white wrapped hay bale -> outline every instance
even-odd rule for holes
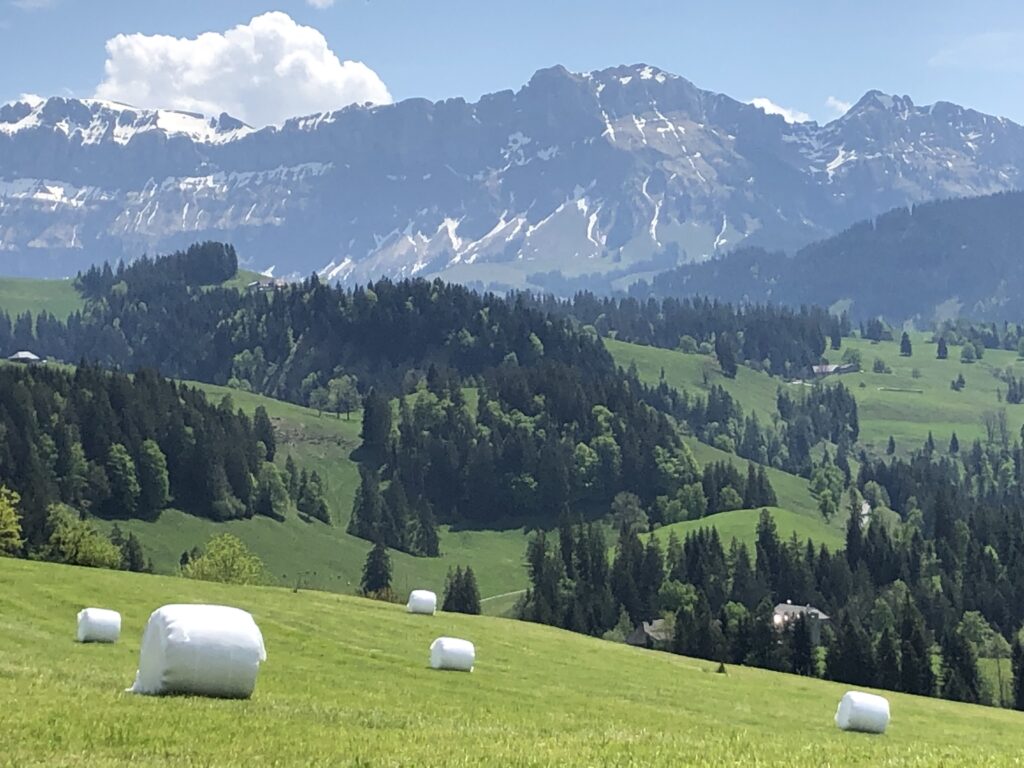
[[[413,590],[410,594],[407,604],[407,612],[417,614],[433,615],[436,611],[437,603],[437,596],[434,592],[426,590]]]
[[[475,648],[472,642],[462,639],[446,637],[439,637],[430,645],[430,664],[432,668],[472,672],[475,659]]]
[[[890,719],[890,710],[888,700],[882,696],[856,691],[850,691],[845,694],[839,703],[835,717],[835,721],[838,727],[845,731],[855,731],[881,734],[885,731]]]
[[[191,694],[225,698],[248,698],[253,694],[260,663],[267,659],[262,635],[252,616],[246,611],[226,606],[181,604],[162,606],[151,615],[142,639],[138,671],[131,692],[150,695],[173,694]]]
[[[119,638],[121,627],[121,616],[119,612],[107,609],[95,608],[86,608],[77,613],[77,641],[84,643],[94,642],[103,643],[115,643]]]

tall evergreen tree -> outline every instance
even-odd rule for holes
[[[1024,644],[1022,644],[1019,633],[1014,636],[1012,648],[1013,697],[1013,708],[1020,711],[1024,711]]]
[[[125,446],[118,443],[111,445],[107,456],[106,469],[110,484],[110,495],[107,506],[107,513],[112,517],[130,517],[135,514],[139,500],[140,490],[134,463]]]
[[[262,442],[266,450],[266,460],[272,462],[276,454],[276,439],[273,427],[265,407],[261,405],[256,408],[254,413],[253,424],[253,430],[256,440]]]
[[[392,572],[392,567],[389,553],[382,540],[378,540],[370,551],[364,564],[361,582],[361,590],[364,595],[380,595],[389,591],[391,586]]]
[[[913,604],[908,595],[903,608],[903,616],[900,631],[900,682],[899,689],[908,693],[930,696],[934,694],[935,680],[931,659],[931,650],[926,638],[926,632],[923,619],[919,611]]]
[[[381,458],[390,438],[392,426],[392,411],[388,399],[378,392],[376,388],[371,388],[364,400],[363,407],[363,421],[361,430],[362,444],[374,455]]]
[[[167,505],[169,501],[169,476],[166,458],[156,441],[150,439],[142,443],[138,467],[139,492],[138,501],[138,509],[141,516],[152,519],[156,517]]]
[[[948,631],[942,642],[942,668],[943,672],[942,693],[943,698],[978,704],[981,700],[981,683],[975,650],[959,630]]]
[[[907,332],[903,332],[900,343],[900,355],[906,357],[912,356],[912,344]]]
[[[810,628],[805,615],[800,615],[790,628],[791,636],[791,666],[794,673],[806,676],[811,676],[815,675],[814,660],[814,650]]]
[[[944,338],[940,337],[937,344],[937,359],[944,360],[948,358],[948,349],[947,344]]]
[[[891,690],[899,690],[901,682],[900,653],[896,640],[889,627],[885,627],[879,639],[875,654],[877,665],[876,686]]]

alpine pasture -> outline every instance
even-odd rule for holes
[[[401,606],[327,593],[242,587],[0,559],[0,701],[3,766],[295,765],[312,766],[670,766],[691,765],[866,766],[1015,765],[1024,746],[1024,717],[1019,713],[885,692],[894,718],[884,736],[839,732],[832,719],[846,686],[735,666],[718,675],[712,663],[627,647],[540,626],[489,617],[408,615]],[[134,677],[143,627],[153,609],[174,601],[228,604],[252,612],[263,634],[268,653],[251,700],[236,701],[186,697],[150,698],[124,692]],[[74,641],[76,611],[90,603],[122,611],[123,632],[117,645],[81,645]],[[478,657],[472,674],[429,670],[428,645],[442,634],[474,641]]]

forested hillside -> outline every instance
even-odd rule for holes
[[[925,323],[961,315],[973,319],[1018,321],[1024,312],[1020,297],[1024,279],[1020,244],[1024,239],[1024,192],[1008,192],[985,197],[965,198],[919,204],[909,208],[897,208],[875,219],[863,221],[832,237],[804,247],[791,256],[758,248],[741,248],[702,264],[680,266],[630,290],[636,296],[676,297],[703,294],[729,301],[776,302],[792,305],[844,306],[860,321],[880,316],[899,323],[910,318]]]
[[[72,532],[92,541],[86,529],[74,530],[74,520],[86,514],[110,520],[155,520],[169,506],[215,522],[250,517],[259,514],[280,519],[293,503],[310,517],[329,520],[320,479],[316,474],[299,474],[293,463],[285,473],[273,464],[277,441],[265,409],[257,409],[254,419],[234,408],[229,397],[214,405],[197,389],[173,382],[145,369],[132,376],[82,365],[71,371],[50,366],[26,367],[0,366],[0,432],[5,436],[0,451],[0,482],[16,494],[21,536],[7,551],[80,562]]]

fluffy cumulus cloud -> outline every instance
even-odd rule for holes
[[[780,115],[787,123],[794,123],[809,122],[811,118],[808,114],[801,111],[781,106],[764,97],[758,97],[751,100],[749,103],[770,115]]]
[[[378,74],[361,62],[339,60],[319,30],[298,24],[284,12],[269,12],[222,33],[208,32],[191,39],[163,35],[121,34],[106,43],[105,80],[96,88],[96,97],[148,108],[165,108],[216,115],[224,111],[254,126],[278,123],[290,117],[341,108],[352,103],[390,103],[391,96]]]
[[[828,109],[833,116],[838,117],[843,115],[851,109],[853,103],[842,100],[833,96],[828,96],[825,103],[826,108]]]

